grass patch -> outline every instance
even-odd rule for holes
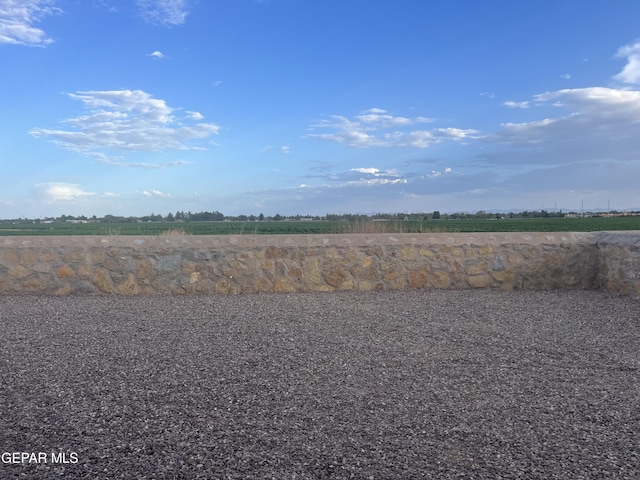
[[[288,221],[242,222],[141,222],[70,224],[64,223],[0,223],[0,236],[49,235],[220,235],[273,234],[350,234],[450,233],[461,232],[578,232],[640,230],[640,217],[596,217],[592,218],[549,218],[488,220],[484,219],[401,220],[375,221],[312,221],[302,222]]]

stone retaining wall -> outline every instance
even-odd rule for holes
[[[596,244],[599,254],[599,261],[598,276],[596,282],[596,287],[624,295],[630,295],[640,298],[640,232],[602,232],[596,235]]]
[[[423,288],[453,289],[476,288],[520,289],[601,288],[625,294],[640,295],[640,231],[627,234],[539,233],[289,235],[197,236],[69,236],[47,237],[0,237],[0,293],[9,294],[25,293],[66,294],[74,293],[155,294],[286,292]]]

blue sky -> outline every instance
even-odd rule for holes
[[[640,3],[636,0],[437,1],[393,0],[0,0],[0,166],[0,218],[70,215],[139,215],[185,211],[220,211],[226,214],[297,214],[458,211],[529,209],[640,209]]]

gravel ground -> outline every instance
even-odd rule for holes
[[[181,478],[242,479],[409,479],[413,478],[526,479],[640,479],[640,302],[599,292],[421,291],[366,293],[216,296],[83,296],[74,297],[0,296],[0,452],[0,478],[175,479]],[[26,463],[13,463],[12,451],[33,454]]]

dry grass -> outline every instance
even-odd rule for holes
[[[173,228],[166,230],[162,231],[159,235],[164,236],[180,236],[191,235],[191,233],[186,231],[182,228]]]
[[[409,223],[402,221],[375,221],[369,220],[367,221],[345,222],[338,227],[334,233],[359,234],[387,234],[410,233],[448,233],[460,231],[454,228],[447,228],[428,226],[420,222],[417,224],[413,222]]]

